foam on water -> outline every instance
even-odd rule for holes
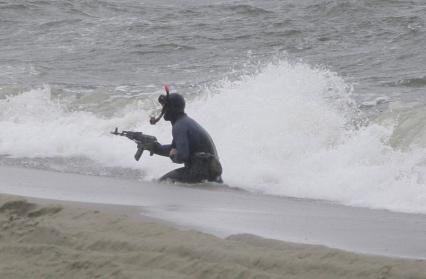
[[[269,65],[256,75],[246,76],[239,82],[225,82],[220,89],[220,93],[210,99],[192,106],[193,113],[197,119],[210,129],[218,144],[225,170],[224,179],[232,185],[268,194],[329,200],[351,205],[390,209],[412,212],[426,212],[426,161],[424,145],[406,146],[402,149],[391,147],[389,143],[393,135],[395,121],[375,123],[358,127],[349,124],[359,116],[350,99],[350,89],[340,77],[326,70],[315,69],[305,64],[292,64],[282,62]]]
[[[89,112],[79,111],[69,111],[61,103],[52,99],[49,87],[35,89],[17,96],[9,97],[0,101],[0,153],[13,157],[41,158],[46,157],[72,157],[85,156],[103,164],[130,167],[134,166],[133,162],[126,156],[120,156],[125,152],[133,152],[132,146],[122,139],[109,137],[108,132],[113,125],[125,123],[130,124],[137,122],[137,113],[130,113],[120,118],[110,119],[102,119]]]
[[[337,75],[325,69],[314,68],[303,63],[290,63],[282,61],[268,65],[255,74],[243,76],[239,81],[222,81],[208,88],[195,100],[188,102],[187,111],[209,131],[216,142],[224,169],[224,179],[229,185],[261,193],[302,198],[321,199],[357,206],[388,209],[398,211],[426,213],[426,172],[425,145],[421,142],[401,148],[390,144],[394,135],[395,119],[362,125],[354,125],[358,118],[358,113],[350,96],[351,88]],[[170,124],[163,121],[157,126],[148,126],[148,113],[141,110],[141,106],[133,104],[109,118],[103,118],[89,112],[70,111],[52,98],[48,87],[0,100],[0,153],[15,157],[62,157],[85,156],[102,165],[146,170],[145,180],[157,177],[175,166],[165,157],[144,157],[142,166],[134,162],[132,157],[136,146],[128,140],[109,135],[109,131],[116,126],[126,129],[138,129],[157,136],[164,143],[170,142]]]

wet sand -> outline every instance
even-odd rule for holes
[[[401,213],[363,208],[350,207],[326,202],[254,194],[216,185],[197,185],[193,186],[162,184],[121,179],[9,167],[0,167],[0,193],[44,199],[81,202],[91,204],[103,204],[133,207],[138,215],[151,217],[179,228],[189,228],[223,238],[237,234],[251,234],[267,238],[298,243],[320,245],[358,253],[420,259],[426,259],[426,215]]]
[[[174,228],[140,216],[133,207],[112,206],[27,199],[2,195],[0,199],[0,278],[305,278],[425,278],[426,270],[426,261],[362,255],[314,245],[305,245],[265,239],[247,234],[229,236],[225,239],[192,230]]]

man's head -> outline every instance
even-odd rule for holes
[[[159,101],[163,106],[164,116],[164,120],[174,122],[180,115],[184,114],[185,105],[185,101],[182,95],[176,93],[172,93],[167,96],[168,97],[161,96],[159,97]]]

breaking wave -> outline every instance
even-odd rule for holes
[[[426,138],[425,115],[422,109],[384,113],[375,120],[364,121],[351,97],[351,87],[336,74],[325,69],[312,67],[306,64],[281,61],[261,68],[257,73],[243,76],[237,81],[223,80],[202,90],[198,96],[187,104],[188,114],[196,119],[210,132],[216,143],[224,168],[224,180],[232,187],[237,187],[258,193],[303,198],[326,200],[354,206],[381,208],[398,211],[426,213]],[[44,87],[0,100],[0,153],[16,160],[24,158],[65,158],[87,158],[97,165],[144,171],[143,179],[152,179],[175,167],[165,158],[144,156],[142,164],[134,162],[132,156],[135,151],[135,143],[108,134],[115,127],[143,131],[157,136],[162,143],[170,142],[170,124],[163,121],[157,126],[148,126],[148,120],[152,107],[146,106],[152,100],[141,100],[113,113],[111,117],[102,117],[91,112],[71,110],[51,96],[49,87]]]
[[[351,89],[339,76],[324,69],[316,69],[302,63],[291,64],[286,62],[270,64],[255,75],[243,77],[240,82],[224,82],[211,99],[193,105],[194,114],[211,130],[218,144],[225,171],[225,180],[232,185],[257,192],[302,198],[321,199],[357,206],[392,209],[391,210],[426,213],[426,140],[425,113],[418,110],[388,115],[375,121],[364,123],[350,97]]]
[[[426,76],[423,77],[417,78],[415,78],[403,79],[396,82],[388,83],[389,86],[399,86],[417,88],[421,88],[426,86]]]

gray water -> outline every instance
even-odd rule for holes
[[[67,89],[77,92],[87,90],[101,90],[106,94],[117,94],[115,89],[119,86],[125,88],[119,94],[137,95],[151,92],[166,82],[171,82],[177,86],[179,91],[194,92],[201,85],[213,82],[234,71],[250,71],[250,66],[284,56],[294,59],[302,59],[311,65],[322,65],[334,71],[355,84],[355,95],[361,100],[369,100],[374,96],[389,96],[395,99],[425,102],[424,91],[426,84],[426,48],[426,3],[422,1],[239,1],[127,1],[0,1],[0,83],[2,94],[28,89],[48,83],[59,93]]]
[[[147,116],[159,110],[156,100],[164,84],[172,84],[172,89],[185,95],[191,114],[209,130],[216,142],[225,170],[224,178],[232,186],[269,194],[331,200],[350,205],[385,208],[401,211],[426,212],[426,94],[426,2],[422,0],[406,1],[385,0],[299,1],[133,1],[129,0],[81,1],[7,1],[0,1],[0,164],[117,177],[153,179],[175,165],[144,156],[142,165],[132,161],[133,143],[114,138],[108,133],[115,127],[147,131],[166,141],[170,141],[170,127],[163,123],[158,128],[148,127]]]

